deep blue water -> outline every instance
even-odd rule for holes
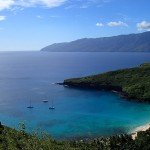
[[[136,127],[150,122],[150,104],[133,102],[120,98],[117,94],[110,92],[91,90],[74,89],[52,84],[56,82],[63,82],[63,80],[67,78],[78,77],[94,74],[117,69],[137,66],[142,63],[150,61],[150,53],[58,53],[36,52],[0,52],[0,121],[6,125],[17,128],[19,123],[24,121],[26,124],[29,132],[33,129],[42,128],[42,130],[49,132],[54,138],[59,139],[90,137],[105,136],[109,135],[129,132]],[[51,110],[48,109],[53,99],[56,110]],[[26,109],[31,99],[34,109]],[[42,100],[46,98],[50,101],[47,103],[43,103]]]

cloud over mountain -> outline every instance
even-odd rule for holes
[[[145,21],[141,21],[143,22],[137,23],[137,26],[138,30],[145,30],[150,31],[150,22]]]

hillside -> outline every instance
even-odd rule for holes
[[[58,52],[150,52],[150,32],[146,32],[137,34],[122,35],[110,37],[94,38],[88,38],[80,39],[75,41],[63,43],[56,43],[45,47],[41,49],[41,51]]]
[[[150,101],[150,63],[147,63],[143,64],[138,67],[113,71],[108,72],[101,74],[91,76],[80,78],[69,79],[65,80],[63,84],[70,86],[76,87],[89,88],[101,89],[110,90],[115,90],[119,92],[124,96],[131,99],[136,99],[142,101]]]
[[[40,139],[38,136],[39,132],[35,132],[34,134],[30,135],[25,132],[25,129],[23,123],[19,131],[17,131],[14,129],[9,128],[0,124],[0,150],[131,150],[146,150],[150,149],[150,142],[149,144],[150,138],[150,129],[146,131],[141,131],[137,133],[137,137],[133,140],[130,135],[123,134],[121,135],[112,136],[105,138],[103,137],[99,138],[89,139],[77,141],[73,140],[74,141],[57,141],[51,138],[48,134],[44,133],[43,132]]]

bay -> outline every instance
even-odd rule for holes
[[[134,101],[130,101],[120,98],[118,94],[109,92],[94,90],[88,90],[69,88],[53,84],[57,82],[63,82],[64,79],[75,77],[80,77],[100,73],[107,71],[137,66],[142,63],[150,61],[150,53],[59,53],[37,52],[0,52],[0,120],[4,124],[11,127],[18,127],[20,122],[25,122],[27,127],[27,131],[31,133],[31,130],[40,128],[49,133],[56,139],[64,139],[89,138],[101,136],[106,136],[123,133],[127,133],[136,127],[150,122],[150,105],[145,103],[139,103]],[[53,100],[55,110],[48,110]],[[30,102],[30,100],[34,108],[32,109],[26,109]],[[50,101],[47,103],[41,102],[46,98]]]

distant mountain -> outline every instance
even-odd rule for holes
[[[122,35],[110,37],[94,38],[86,38],[73,41],[72,42],[58,43],[53,44],[41,49],[41,51],[58,52],[150,52],[150,32],[146,32],[137,34]]]

